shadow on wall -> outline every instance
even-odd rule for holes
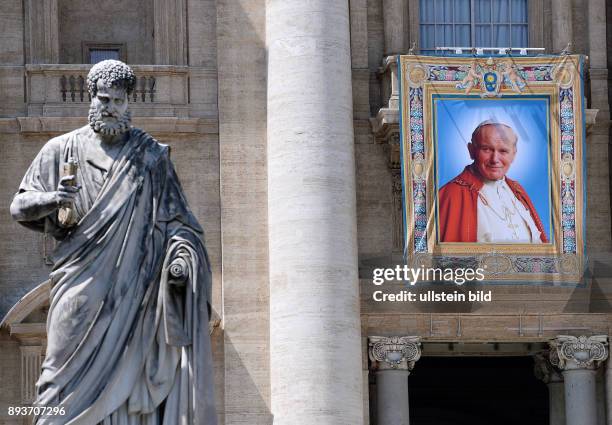
[[[567,302],[564,311],[566,313],[612,313],[612,264],[595,260],[585,272],[580,287],[575,288]]]
[[[269,309],[268,261],[266,137],[267,71],[265,38],[266,0],[217,0],[217,44],[220,176],[223,281],[224,365],[224,420],[229,424],[271,425],[274,421],[270,409]]]

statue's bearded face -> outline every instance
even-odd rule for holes
[[[118,135],[125,132],[130,128],[131,118],[128,108],[128,98],[126,88],[119,86],[114,86],[108,87],[102,80],[98,80],[97,85],[97,94],[92,100],[89,113],[89,123],[93,130],[102,134],[110,136]]]

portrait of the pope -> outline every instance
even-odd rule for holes
[[[548,239],[544,226],[527,192],[518,181],[506,177],[516,157],[519,139],[513,128],[505,123],[490,119],[480,122],[474,129],[467,147],[472,163],[466,166],[462,172],[441,187],[438,194],[438,226],[440,242],[503,243],[547,243]]]

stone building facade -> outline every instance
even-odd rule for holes
[[[609,69],[612,65],[612,7],[603,0],[527,0],[529,45],[557,54],[570,42],[572,52],[588,55],[587,104],[587,250],[591,265],[582,287],[481,285],[478,289],[492,291],[492,303],[419,304],[379,303],[372,301],[372,269],[402,263],[401,184],[398,179],[398,101],[394,56],[419,46],[422,0],[101,0],[94,5],[86,0],[3,0],[0,11],[0,227],[3,235],[0,254],[0,424],[22,424],[29,420],[8,415],[8,407],[31,404],[44,346],[52,239],[26,231],[12,221],[7,208],[26,168],[47,139],[85,124],[89,101],[83,80],[95,55],[114,55],[132,65],[139,80],[131,102],[135,125],[172,147],[172,156],[192,209],[204,227],[213,270],[215,319],[210,326],[214,346],[217,404],[221,424],[282,425],[335,424],[407,424],[409,414],[413,425],[501,423],[592,425],[612,424],[612,363],[606,360],[612,317],[612,257]]]

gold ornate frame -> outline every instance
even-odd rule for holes
[[[525,283],[580,282],[584,265],[584,201],[583,152],[584,138],[582,73],[584,58],[579,56],[513,57],[440,57],[408,55],[398,59],[401,96],[402,176],[404,190],[405,254],[408,262],[417,266],[434,263],[477,264],[489,270],[486,279],[491,281]],[[478,93],[482,99],[509,99],[527,100],[528,96],[539,95],[549,98],[548,120],[550,139],[549,164],[551,182],[552,244],[443,243],[437,242],[437,197],[435,172],[438,159],[436,155],[435,142],[436,112],[432,105],[432,96],[442,97],[447,94],[473,96]],[[485,77],[495,80],[495,84],[485,84]]]

